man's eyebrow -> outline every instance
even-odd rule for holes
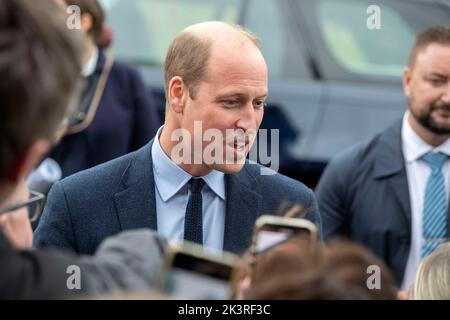
[[[227,93],[219,94],[216,98],[219,100],[224,98],[235,97],[242,97],[246,95],[242,93],[230,92],[229,92]]]
[[[448,76],[437,72],[433,72],[427,76],[434,77],[432,76],[437,77],[444,78],[448,78]]]
[[[227,93],[224,93],[217,96],[216,99],[219,100],[224,98],[235,97],[241,97],[239,98],[245,97],[243,98],[248,97],[248,94],[240,92],[231,92]],[[268,95],[268,93],[265,93],[255,98],[256,99],[266,98]]]

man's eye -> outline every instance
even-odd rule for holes
[[[435,86],[439,86],[444,84],[448,81],[441,79],[431,79],[429,80],[432,85]]]
[[[254,108],[259,109],[264,108],[266,105],[265,101],[261,100],[259,101],[255,101],[254,104]]]
[[[239,101],[237,100],[224,100],[223,103],[225,106],[225,107],[230,108],[236,107],[239,103]]]

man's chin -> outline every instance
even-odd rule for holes
[[[446,112],[442,114],[435,112],[434,112],[431,117],[427,124],[427,128],[436,134],[442,134],[446,135],[450,134],[450,115]]]
[[[416,115],[411,110],[411,113],[416,122],[424,129],[436,135],[446,135],[450,134],[450,117],[443,116],[439,110],[434,110],[426,114]]]
[[[237,163],[233,163],[219,164],[215,164],[213,169],[224,173],[227,174],[232,174],[241,171],[245,163],[245,159],[244,161],[240,161]]]

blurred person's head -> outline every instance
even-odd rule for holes
[[[81,17],[80,21],[81,23],[81,27],[80,31],[86,36],[86,40],[93,44],[98,45],[102,42],[104,33],[105,14],[103,8],[98,0],[64,0],[67,6],[76,6],[80,9]]]
[[[408,120],[411,126],[422,139],[434,146],[439,145],[450,137],[450,28],[438,26],[426,29],[417,35],[411,52],[408,65],[404,72],[403,79],[404,92],[407,98],[410,114]]]
[[[301,300],[324,299],[396,299],[396,294],[393,277],[383,262],[361,246],[345,240],[337,239],[331,241],[326,244],[320,243],[312,243],[306,238],[297,237],[274,247],[256,258],[252,270],[250,287],[243,294],[243,299],[297,299]],[[369,277],[368,270],[369,266],[378,266],[380,270],[380,289],[369,289],[367,282]]]
[[[265,100],[268,92],[268,75],[266,63],[259,49],[256,37],[241,27],[220,22],[205,22],[188,27],[175,38],[169,48],[164,65],[166,100],[166,118],[160,141],[163,149],[182,169],[194,176],[205,175],[213,170],[231,173],[241,170],[247,155],[263,118]],[[203,156],[208,152],[207,147],[211,141],[205,141],[199,132],[194,134],[195,123],[200,124],[202,133],[214,129],[222,135],[223,139],[212,137],[217,149],[212,152],[213,161],[206,161]],[[172,150],[180,141],[171,137],[175,131],[188,133],[185,143],[188,148],[184,148],[181,162],[173,158]]]
[[[412,288],[411,299],[420,300],[450,300],[450,241],[441,245],[432,253],[421,262],[416,273],[415,281]]]
[[[1,0],[0,5],[0,74],[2,78],[0,86],[0,203],[9,195],[48,151],[61,126],[76,92],[80,67],[80,44],[66,27],[61,15],[55,15],[57,3],[50,1],[12,0]]]

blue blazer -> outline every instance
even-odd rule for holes
[[[103,239],[124,230],[147,227],[157,230],[156,204],[151,152],[152,141],[137,151],[90,169],[71,176],[57,183],[51,188],[44,211],[34,236],[34,244],[38,247],[52,246],[71,249],[80,254],[93,254]],[[311,210],[307,217],[317,224],[320,232],[321,222],[313,192],[300,182],[278,174],[267,176],[260,176],[260,165],[247,163],[239,173],[225,175],[226,187],[226,213],[223,250],[240,253],[249,246],[255,221],[259,215],[276,213],[283,200],[299,203]]]
[[[409,255],[411,240],[411,212],[409,190],[401,143],[401,132],[402,120],[400,119],[390,127],[367,143],[358,145],[335,157],[329,164],[323,174],[316,190],[319,206],[323,221],[324,236],[340,235],[345,236],[368,247],[377,255],[383,259],[393,272],[398,285],[401,284]],[[450,215],[447,211],[448,221],[450,221]]]

